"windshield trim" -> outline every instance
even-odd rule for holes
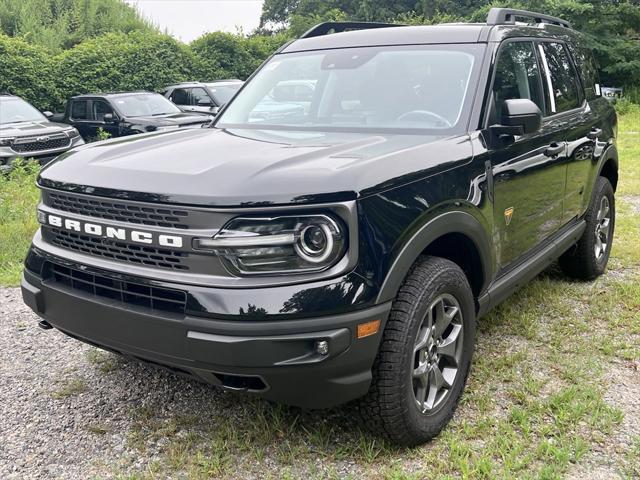
[[[327,126],[320,125],[312,126],[300,126],[257,123],[253,124],[233,124],[213,125],[208,128],[215,128],[221,130],[240,130],[244,129],[249,130],[280,131],[310,132],[331,133],[355,133],[372,134],[421,135],[440,136],[444,137],[453,136],[458,136],[460,132],[452,132],[453,128],[445,129],[437,129],[402,127],[383,127]]]
[[[482,74],[488,44],[484,42],[460,42],[391,44],[345,47],[335,47],[290,51],[277,51],[267,60],[243,83],[230,102],[223,106],[218,114],[207,128],[214,128],[223,130],[232,129],[295,131],[321,132],[370,133],[399,134],[423,135],[454,136],[469,132],[473,108],[478,89],[479,79]],[[309,53],[328,52],[339,50],[376,48],[383,49],[428,47],[447,47],[445,46],[477,48],[477,51],[469,52],[473,55],[475,60],[469,73],[467,88],[461,108],[457,124],[450,128],[437,129],[431,128],[399,127],[372,127],[342,126],[337,127],[316,125],[312,126],[253,124],[248,123],[236,124],[222,122],[225,112],[240,96],[245,88],[253,81],[255,77],[277,57],[294,56],[302,56]]]

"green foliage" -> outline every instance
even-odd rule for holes
[[[51,104],[50,99],[55,95],[56,89],[53,59],[39,47],[31,45],[20,39],[12,38],[0,33],[0,92],[7,91],[25,97],[35,105],[41,108],[47,107]]]
[[[40,45],[52,52],[72,47],[86,39],[102,35],[109,32],[150,31],[154,28],[133,9],[120,0],[0,0],[0,32],[15,37],[20,37],[34,44]]]
[[[640,85],[640,3],[636,0],[604,1],[600,0],[402,0],[391,2],[384,0],[265,0],[261,20],[262,29],[279,29],[288,28],[287,34],[295,37],[314,24],[329,20],[343,20],[392,21],[409,24],[429,24],[459,21],[484,22],[489,9],[494,6],[511,7],[542,12],[566,18],[580,31],[585,33],[600,65],[602,84],[613,86],[623,86]]]
[[[630,100],[626,98],[622,98],[616,102],[615,106],[616,110],[619,115],[627,115],[632,114],[636,115],[640,114],[640,104],[634,103]]]
[[[56,106],[60,107],[68,96],[84,93],[135,90],[158,90],[171,83],[188,79],[194,69],[195,57],[188,47],[169,36],[154,33],[134,32],[130,34],[111,33],[84,42],[71,49],[65,51],[55,57],[56,71],[56,80],[59,84]]]
[[[35,208],[39,198],[39,192],[34,183],[40,166],[35,162],[25,162],[16,160],[12,171],[5,175],[0,175],[0,285],[17,284],[22,270],[22,263],[30,244],[30,240],[38,226],[35,213]]]

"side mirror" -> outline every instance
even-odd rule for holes
[[[222,107],[212,107],[211,110],[211,114],[213,115],[217,115],[219,112],[221,108]]]
[[[103,121],[106,123],[115,123],[116,120],[113,114],[109,113],[108,113],[103,116]]]
[[[42,113],[45,117],[49,119],[53,117],[54,114],[50,111],[43,111]]]
[[[210,99],[201,98],[198,102],[197,105],[201,107],[212,107],[213,105]]]
[[[501,126],[506,127],[510,130],[513,129],[511,134],[518,135],[533,133],[540,129],[543,115],[538,106],[532,101],[528,99],[510,99],[504,101],[502,109]],[[500,133],[507,133],[506,131]]]

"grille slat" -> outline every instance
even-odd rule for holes
[[[71,143],[71,139],[65,135],[57,138],[50,138],[45,141],[39,141],[35,138],[31,139],[21,139],[20,143],[16,142],[12,143],[11,148],[16,152],[20,153],[52,150],[69,147]]]
[[[186,293],[182,291],[124,281],[93,273],[89,273],[52,263],[47,263],[44,272],[45,279],[52,280],[69,288],[86,292],[94,296],[111,299],[123,303],[155,310],[184,314],[186,306]]]
[[[189,212],[178,209],[142,207],[121,204],[117,202],[89,200],[81,197],[55,192],[48,192],[47,206],[63,211],[91,217],[109,220],[169,228],[188,229],[188,222]]]
[[[143,246],[131,245],[113,241],[104,244],[102,239],[61,230],[43,227],[43,231],[47,240],[59,247],[110,259],[173,270],[184,271],[190,270],[184,261],[189,257],[190,253]]]

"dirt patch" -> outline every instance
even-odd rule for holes
[[[621,200],[627,203],[631,206],[633,214],[636,215],[640,215],[640,195],[625,195],[620,197]]]
[[[604,400],[624,413],[624,419],[611,435],[602,438],[593,444],[593,450],[579,462],[567,475],[568,480],[582,480],[586,479],[607,480],[629,478],[629,472],[638,469],[638,464],[632,466],[631,462],[640,462],[640,459],[629,454],[640,433],[640,362],[616,362],[605,376],[605,391]]]

